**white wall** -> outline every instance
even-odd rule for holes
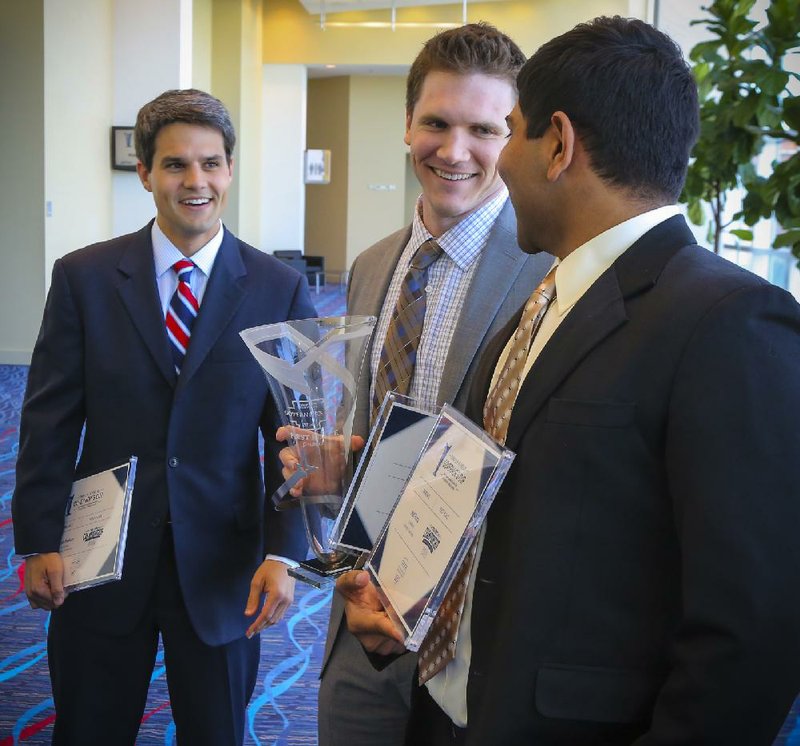
[[[45,271],[41,285],[49,284],[53,262],[67,253],[88,244],[107,239],[111,232],[111,181],[109,119],[112,103],[112,57],[111,34],[113,19],[111,0],[83,0],[79,15],[70,5],[59,0],[44,0],[45,74],[44,88],[45,128]],[[85,34],[85,28],[95,29],[93,34]],[[75,39],[82,39],[77,50]]]
[[[269,252],[279,249],[304,249],[305,188],[303,176],[303,155],[306,145],[306,94],[307,82],[305,65],[263,65],[262,167],[261,238],[259,248]]]
[[[142,105],[164,91],[181,87],[182,77],[181,62],[192,59],[180,50],[188,44],[191,51],[191,26],[182,28],[181,21],[186,19],[186,12],[181,12],[182,0],[113,0],[113,18],[111,36],[113,55],[112,77],[113,105],[110,125],[133,126],[137,112]],[[114,171],[112,177],[112,223],[110,235],[117,236],[137,230],[156,214],[151,195],[144,190],[135,172]],[[72,40],[84,38],[85,30]]]

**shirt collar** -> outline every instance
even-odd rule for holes
[[[164,233],[155,219],[152,226],[151,235],[154,257],[156,277],[160,277],[171,268],[177,261],[186,258]],[[205,276],[209,277],[224,236],[223,223],[219,220],[219,229],[212,239],[194,254],[190,259]]]
[[[657,225],[680,212],[678,205],[668,205],[648,211],[627,220],[601,233],[577,248],[561,261],[557,261],[555,306],[559,315],[566,313],[583,295],[588,289],[627,249],[647,232]]]
[[[486,202],[469,214],[458,223],[440,236],[436,240],[443,250],[461,270],[465,270],[478,258],[497,217],[508,199],[508,190],[503,184],[498,192]],[[412,233],[410,241],[415,252],[421,244],[433,237],[422,222],[422,196],[418,198],[412,224]]]

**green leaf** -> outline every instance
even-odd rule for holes
[[[731,118],[733,123],[739,127],[743,127],[754,119],[760,103],[759,97],[756,93],[752,93],[740,101],[733,109]]]
[[[800,242],[800,229],[793,229],[795,230],[790,230],[778,235],[775,239],[773,246],[773,248],[780,248],[786,246],[797,246]]]
[[[744,241],[753,241],[753,231],[746,229],[733,229],[728,231],[733,235]]]
[[[699,200],[693,200],[688,203],[687,215],[692,223],[699,226],[705,224],[705,217],[702,205]]]
[[[788,82],[789,78],[788,74],[782,71],[772,69],[758,81],[762,91],[769,95],[778,95],[784,90]]]
[[[694,46],[690,52],[689,57],[693,62],[708,61],[718,61],[722,59],[718,51],[722,44],[720,40],[714,41],[702,42]]]
[[[800,96],[792,96],[784,99],[783,104],[783,108],[784,118],[787,124],[796,132],[800,132]]]

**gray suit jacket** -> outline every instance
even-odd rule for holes
[[[485,347],[519,309],[551,266],[553,259],[549,254],[527,255],[517,246],[515,214],[509,199],[502,209],[491,231],[472,279],[451,343],[438,394],[438,404],[450,403],[463,412],[474,371]],[[410,237],[412,226],[407,226],[376,243],[357,257],[351,269],[348,291],[348,313],[355,315],[380,315],[387,292],[398,261]],[[353,432],[364,436],[368,435],[370,407],[369,394],[371,379],[369,364],[372,348],[370,348],[359,384],[358,403]],[[335,595],[323,663],[323,670],[328,659],[343,613],[343,605]],[[383,340],[373,339],[372,344],[382,344]]]

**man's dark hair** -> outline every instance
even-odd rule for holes
[[[419,98],[426,76],[433,71],[453,72],[459,74],[482,74],[507,80],[514,88],[517,75],[526,58],[518,46],[506,35],[490,24],[481,22],[467,25],[441,32],[427,41],[412,64],[407,78],[406,111],[410,115]]]
[[[609,183],[623,187],[647,200],[676,202],[684,183],[689,156],[699,131],[699,110],[696,84],[677,44],[663,33],[642,21],[615,16],[598,18],[578,26],[542,46],[525,64],[517,79],[520,109],[527,122],[527,137],[540,138],[548,128],[553,112],[562,111],[569,116],[588,154],[594,171]]]
[[[161,128],[174,123],[182,123],[198,125],[213,128],[219,131],[223,137],[226,159],[230,163],[236,140],[235,130],[227,110],[220,100],[205,92],[195,89],[167,90],[140,109],[137,116],[134,133],[136,155],[149,172],[152,168],[157,134]]]

